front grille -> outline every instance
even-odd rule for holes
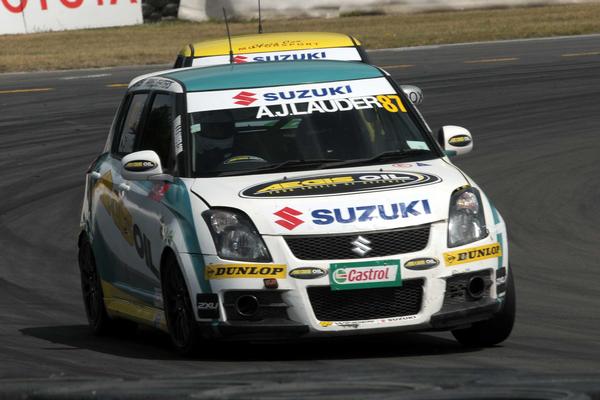
[[[354,246],[352,243],[359,235],[371,242],[368,246],[373,249],[363,257],[380,257],[420,251],[426,247],[429,240],[430,230],[430,224],[417,227],[390,231],[385,231],[336,235],[291,236],[285,237],[286,242],[295,257],[302,260],[331,260],[364,258],[351,250]]]
[[[316,318],[321,321],[353,321],[406,316],[418,314],[421,308],[423,293],[423,279],[403,281],[403,286],[378,288],[332,291],[329,286],[308,287],[307,292]]]

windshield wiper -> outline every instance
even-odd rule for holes
[[[421,149],[406,149],[402,150],[392,150],[383,152],[373,157],[369,158],[348,160],[337,163],[328,164],[321,167],[326,169],[357,165],[366,165],[375,163],[380,161],[389,160],[398,161],[415,156],[422,155],[427,155],[431,154],[431,150]]]
[[[250,174],[258,172],[269,172],[276,171],[293,167],[313,165],[318,165],[332,163],[345,162],[339,159],[295,159],[293,160],[288,160],[275,164],[271,164],[263,167],[246,170],[225,171],[220,173],[219,172],[219,176],[242,175],[246,174]]]

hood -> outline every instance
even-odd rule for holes
[[[304,235],[346,233],[391,229],[424,224],[447,219],[450,195],[455,189],[468,183],[460,171],[442,159],[419,162],[388,164],[384,165],[313,171],[300,171],[229,177],[197,178],[190,189],[212,207],[227,207],[241,210],[249,216],[262,235]]]

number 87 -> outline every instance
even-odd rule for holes
[[[399,96],[397,95],[378,95],[376,98],[387,111],[397,113],[399,110],[406,113],[407,111]],[[391,101],[395,99],[397,106]]]

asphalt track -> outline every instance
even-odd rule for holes
[[[455,161],[489,193],[509,226],[511,261],[518,289],[518,318],[513,335],[504,344],[488,349],[463,349],[447,333],[402,335],[288,344],[216,344],[195,360],[183,359],[171,352],[165,335],[144,329],[133,336],[95,338],[88,332],[80,296],[76,255],[76,240],[85,169],[103,145],[112,116],[124,90],[121,85],[137,74],[153,70],[156,66],[83,71],[0,75],[0,398],[165,398],[372,399],[600,399],[600,36],[528,41],[371,52],[374,63],[385,65],[399,82],[421,85],[426,95],[422,111],[434,130],[447,123],[469,127],[475,138],[475,152]]]

